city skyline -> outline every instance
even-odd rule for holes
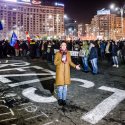
[[[107,0],[109,1],[103,0],[92,0],[94,1],[88,0],[76,0],[78,1],[74,0],[43,0],[41,1],[48,2],[46,1],[51,2],[63,2],[65,5],[65,14],[67,14],[69,18],[76,20],[80,23],[90,23],[91,19],[94,16],[92,15],[96,15],[98,9],[99,11],[100,9],[104,8],[108,9],[110,5],[110,4],[115,3],[116,5],[117,6],[122,7],[125,2],[124,0]]]

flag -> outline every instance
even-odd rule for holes
[[[26,33],[27,40],[30,44],[31,40],[28,32],[26,32]]]
[[[3,30],[3,25],[1,19],[0,22],[0,30]]]
[[[15,32],[13,32],[10,43],[10,46],[14,46],[15,45],[17,41],[17,37]]]

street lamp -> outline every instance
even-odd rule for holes
[[[115,8],[115,4],[111,4],[110,7],[110,9],[114,9]]]
[[[123,40],[124,30],[124,19],[123,15],[124,17],[124,12],[125,6],[119,7],[115,7],[115,4],[111,4],[110,8],[116,11],[120,11],[121,18],[121,22],[122,32],[122,38]]]
[[[68,17],[65,13],[64,15],[64,19],[67,20],[68,20]]]

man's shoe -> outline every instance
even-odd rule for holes
[[[116,68],[119,68],[119,65],[117,65]]]
[[[83,72],[88,73],[90,71],[85,71]]]
[[[63,105],[63,101],[64,100],[60,99],[59,98],[58,103],[61,107]]]
[[[63,101],[63,106],[67,105],[66,104],[66,101],[64,99]]]
[[[99,73],[92,73],[93,75],[97,75]]]
[[[114,64],[113,67],[114,67],[118,66]]]

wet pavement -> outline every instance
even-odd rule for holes
[[[114,68],[107,64],[106,60],[105,62],[99,64],[100,73],[97,75],[92,75],[91,72],[87,73],[80,71],[76,71],[75,69],[71,69],[71,76],[72,84],[68,88],[67,106],[62,107],[57,104],[56,87],[54,87],[55,71],[55,67],[53,64],[45,62],[40,59],[35,59],[17,58],[9,59],[1,60],[0,67],[0,125],[93,125],[91,124],[100,125],[125,125],[125,65],[122,65],[118,68]]]

